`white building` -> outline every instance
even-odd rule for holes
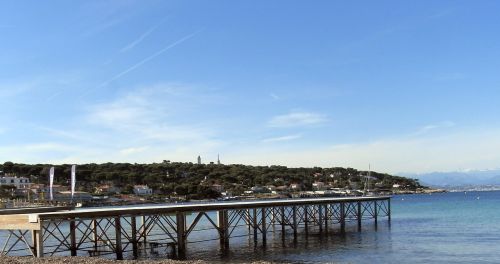
[[[0,186],[4,186],[6,185],[11,186],[15,186],[17,190],[18,189],[29,189],[31,185],[30,180],[30,179],[25,177],[9,176],[1,176],[0,179]]]
[[[135,185],[133,191],[135,195],[151,195],[153,194],[153,190],[146,185]]]
[[[312,182],[312,186],[313,190],[324,190],[325,188],[325,183],[318,181],[313,183]]]

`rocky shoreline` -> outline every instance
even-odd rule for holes
[[[109,264],[113,263],[128,264],[183,264],[199,264],[218,263],[210,261],[210,262],[199,260],[193,260],[181,261],[168,259],[156,260],[123,260],[119,261],[110,259],[106,259],[95,257],[46,257],[42,258],[28,257],[22,257],[0,256],[0,264],[67,264]],[[247,262],[245,263],[262,264],[267,264],[271,262]]]

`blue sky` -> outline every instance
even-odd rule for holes
[[[370,162],[376,171],[419,173],[434,171],[479,170],[498,168],[500,157],[500,88],[499,1],[138,1],[4,1],[0,9],[0,98],[3,110],[0,116],[0,160],[31,163],[129,162],[194,161],[199,154],[205,162],[215,161],[219,152],[222,162],[262,165],[313,166],[346,166],[365,170]]]

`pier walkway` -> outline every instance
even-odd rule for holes
[[[295,240],[299,231],[323,233],[335,228],[343,233],[346,229],[346,222],[351,221],[357,223],[357,227],[360,232],[363,220],[372,220],[376,225],[379,217],[387,217],[389,222],[391,216],[390,197],[386,196],[377,197],[348,197],[262,200],[195,203],[186,203],[151,206],[105,208],[94,208],[74,210],[59,208],[35,209],[38,211],[22,210],[4,211],[0,216],[0,229],[8,233],[8,238],[0,238],[1,255],[30,255],[39,257],[57,255],[85,256],[110,255],[117,259],[131,258],[138,258],[142,252],[163,247],[171,251],[173,257],[185,258],[188,245],[195,232],[209,232],[208,228],[214,230],[212,238],[219,241],[221,250],[228,249],[231,238],[244,235],[253,238],[255,243],[266,244],[268,234],[274,230],[280,230],[284,241],[286,232],[292,232]]]

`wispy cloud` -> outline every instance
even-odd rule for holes
[[[165,19],[161,21],[161,22],[154,26],[150,28],[140,36],[136,39],[121,49],[120,52],[126,52],[132,49],[139,44],[145,39],[152,33],[160,26],[165,22]]]
[[[125,155],[129,155],[134,154],[141,153],[147,150],[150,147],[144,146],[142,147],[133,147],[127,148],[120,150],[120,154]]]
[[[269,96],[275,100],[280,100],[281,98],[279,96],[274,93],[270,93]]]
[[[295,134],[294,135],[290,135],[278,137],[267,138],[260,141],[263,143],[279,142],[288,141],[289,141],[301,138],[303,136],[299,134]]]
[[[326,122],[327,120],[326,116],[322,114],[311,112],[293,112],[283,115],[279,115],[272,118],[268,122],[269,127],[290,127],[307,126],[319,124]]]
[[[0,98],[4,98],[3,99],[19,95],[25,93],[34,89],[39,86],[42,82],[41,82],[40,78],[35,78],[31,80],[15,81],[13,81],[4,83],[0,83]]]
[[[81,34],[82,37],[87,38],[96,35],[116,26],[123,22],[125,20],[122,18],[113,18],[106,20],[102,21],[97,25],[93,27],[88,29]]]
[[[141,88],[120,97],[110,102],[99,104],[89,107],[89,111],[86,117],[86,122],[104,128],[111,129],[123,136],[127,135],[133,135],[138,140],[151,140],[159,142],[175,141],[180,142],[205,140],[209,141],[212,134],[210,129],[201,125],[180,125],[171,117],[177,114],[181,114],[184,109],[181,104],[177,104],[176,101],[189,96],[193,100],[201,94],[192,93],[186,88],[190,96],[181,93],[179,86],[166,85],[155,85]]]
[[[453,127],[456,125],[454,122],[450,121],[442,121],[444,122],[439,122],[441,123],[427,125],[420,128],[414,133],[412,134],[415,136],[422,135],[427,133],[433,130],[448,128]]]

